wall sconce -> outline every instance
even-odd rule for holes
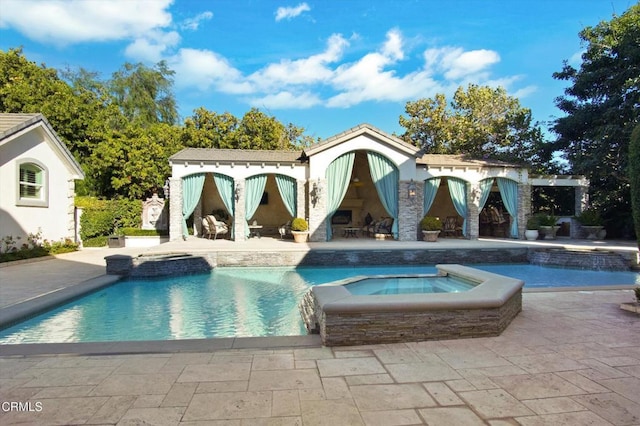
[[[240,196],[240,192],[239,185],[236,185],[234,191],[234,197],[237,203],[239,200]]]
[[[321,198],[322,193],[322,189],[319,177],[317,181],[318,182],[314,182],[310,193],[311,199],[311,201],[314,207],[318,204]]]
[[[416,198],[417,194],[417,188],[415,183],[413,179],[411,179],[411,180],[408,184],[408,198],[413,201]]]

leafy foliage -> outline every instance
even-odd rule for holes
[[[638,247],[640,248],[640,124],[637,125],[632,133],[629,148],[629,173],[631,192],[632,213],[635,226],[635,232],[638,243]]]
[[[291,230],[294,231],[299,231],[301,232],[308,231],[308,225],[307,221],[303,218],[294,218],[291,223]]]
[[[140,227],[141,223],[142,204],[140,201],[123,199],[111,200],[104,200],[91,197],[76,197],[76,206],[83,209],[83,211],[80,221],[81,227],[80,236],[86,246],[86,241],[96,237],[112,235],[121,233],[121,228],[132,227]]]
[[[585,226],[601,226],[603,222],[598,210],[594,208],[588,208],[581,212],[580,214],[576,216],[576,220]]]
[[[629,180],[628,175],[628,148],[632,130],[638,123],[638,111],[640,107],[640,5],[636,4],[621,15],[582,30],[578,35],[586,47],[579,70],[565,62],[562,71],[553,74],[554,78],[571,83],[564,95],[556,100],[556,105],[568,115],[556,120],[552,129],[559,135],[554,148],[563,152],[570,165],[572,173],[585,175],[589,178],[592,191],[591,203],[602,210],[610,235],[626,235],[632,230]]]
[[[421,230],[430,231],[435,231],[442,230],[443,226],[442,222],[438,217],[428,216],[424,216],[421,220],[420,224]]]
[[[432,99],[423,99],[406,103],[405,110],[408,116],[400,116],[399,123],[408,130],[401,137],[406,141],[422,148],[426,153],[443,154],[466,154],[474,158],[491,158],[516,163],[526,163],[536,171],[547,171],[551,154],[548,145],[544,143],[541,131],[538,125],[532,123],[531,110],[521,107],[517,99],[507,95],[505,89],[470,84],[465,91],[462,87],[458,88],[450,105],[447,105],[445,95],[439,93]]]

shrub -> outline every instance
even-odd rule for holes
[[[600,226],[604,224],[599,212],[593,208],[588,208],[576,216],[576,220],[585,226]]]
[[[632,215],[638,248],[640,248],[640,124],[637,124],[632,132],[629,147],[628,172],[630,184]]]
[[[160,236],[167,235],[167,232],[163,232],[153,229],[144,229],[129,227],[120,229],[121,234],[125,236]]]
[[[291,223],[291,230],[294,231],[300,231],[298,232],[308,231],[308,224],[306,220],[302,218],[294,218]]]
[[[3,247],[0,253],[0,262],[6,262],[41,257],[53,254],[60,254],[78,250],[78,245],[70,239],[59,241],[50,242],[46,240],[41,241],[41,232],[39,231],[36,233],[30,233],[27,237],[26,242],[17,247],[20,237],[6,236],[2,238]]]
[[[83,246],[86,247],[103,247],[107,245],[108,240],[108,236],[96,236],[98,237],[94,237],[83,240]]]
[[[540,224],[538,218],[539,217],[533,216],[528,219],[526,227],[527,230],[538,230],[540,226]]]
[[[556,226],[557,220],[558,222],[558,217],[552,215],[542,214],[538,214],[535,216],[539,224],[539,226]]]
[[[435,231],[442,230],[443,226],[441,220],[437,217],[428,216],[424,216],[421,221],[420,224],[421,229],[425,231]]]
[[[89,239],[99,236],[108,236],[114,234],[120,234],[119,229],[125,227],[139,227],[141,224],[142,202],[135,200],[126,200],[122,199],[114,200],[101,200],[94,197],[76,197],[75,205],[83,209],[83,213],[81,217],[81,230],[80,235],[83,242]]]

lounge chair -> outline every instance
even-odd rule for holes
[[[207,215],[202,219],[203,231],[203,236],[206,236],[209,240],[213,236],[214,241],[218,235],[224,235],[228,233],[228,226],[223,222],[219,221],[212,215]]]
[[[445,220],[443,226],[443,232],[445,237],[449,236],[456,237],[462,235],[462,227],[458,223],[458,218],[455,216],[448,216]]]

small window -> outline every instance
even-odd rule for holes
[[[37,164],[30,162],[26,162],[19,165],[19,193],[17,203],[19,205],[42,206],[46,206],[47,202],[46,185],[47,178],[46,175],[46,169]]]

